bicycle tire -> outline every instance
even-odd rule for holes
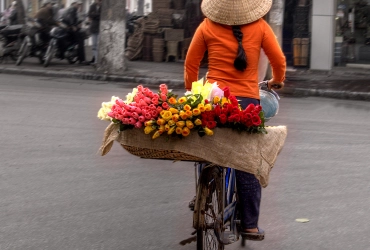
[[[18,57],[16,62],[16,66],[19,66],[27,56],[30,49],[27,43],[26,39],[25,39]]]
[[[45,58],[43,66],[46,67],[48,67],[49,66],[54,54],[55,44],[54,46],[53,41],[51,41],[49,45],[45,54]]]
[[[224,231],[223,223],[223,219],[217,223],[214,222],[220,218],[224,218],[220,214],[222,210],[223,202],[223,193],[222,184],[223,184],[221,172],[222,170],[216,166],[206,168],[202,171],[200,179],[198,188],[202,190],[206,190],[206,197],[199,197],[199,199],[205,199],[200,203],[205,205],[200,207],[201,213],[204,216],[202,225],[197,230],[197,250],[224,250],[224,244],[220,243],[215,233],[215,228],[216,224],[220,227],[216,231]]]

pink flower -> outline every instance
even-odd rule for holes
[[[132,125],[134,125],[136,122],[137,121],[133,118],[129,118],[129,122],[128,123]]]
[[[116,102],[116,104],[120,106],[121,107],[122,107],[126,104],[120,99],[117,99]]]
[[[152,100],[152,104],[157,105],[159,104],[159,100],[157,98],[153,97]]]
[[[141,85],[139,85],[137,86],[138,92],[142,92],[143,90],[143,86]]]
[[[156,109],[156,107],[154,103],[152,104],[150,104],[149,107],[151,109]],[[158,100],[157,99],[157,101],[158,101]]]
[[[147,104],[151,104],[152,100],[148,97],[144,97],[144,100]]]
[[[147,103],[143,100],[141,100],[143,99],[139,100],[139,104],[141,107],[146,106],[149,104]]]
[[[122,121],[124,124],[129,124],[129,118],[123,118]]]
[[[162,101],[166,101],[167,99],[167,95],[162,93],[161,96]]]
[[[162,111],[163,110],[162,107],[158,106],[157,109],[158,113]]]
[[[135,111],[136,113],[141,114],[142,112],[141,108],[137,107],[136,106]]]
[[[163,109],[167,110],[168,108],[169,110],[169,106],[167,102],[163,102],[162,105]]]
[[[139,115],[135,112],[132,112],[132,116],[134,119],[138,119]]]
[[[146,120],[144,116],[140,116],[139,115],[138,120],[143,123],[143,122],[147,121]]]
[[[146,120],[150,120],[152,117],[151,113],[150,112],[146,112],[144,115],[144,116]]]
[[[143,124],[141,124],[143,123],[139,121],[134,124],[135,128],[141,128]]]
[[[152,110],[151,113],[152,117],[157,117],[159,113],[157,110]]]
[[[154,95],[153,93],[153,98],[159,99],[159,96],[156,92]]]

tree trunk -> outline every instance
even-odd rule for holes
[[[137,15],[141,16],[145,13],[143,11],[144,9],[144,0],[137,0],[138,2],[138,4]]]
[[[21,0],[17,0],[17,23],[20,24],[25,24],[25,9],[23,3],[23,1]]]
[[[285,4],[285,0],[274,0],[270,11],[268,15],[268,22],[274,32],[281,47],[282,47],[282,36],[283,24],[284,16]],[[261,55],[264,64],[266,64],[261,66],[261,68],[263,68],[266,73],[265,74],[267,79],[271,79],[272,77],[272,72],[271,67],[266,65],[267,64],[269,65],[268,60],[267,60],[265,55]],[[259,74],[264,76],[264,73]]]
[[[100,26],[99,45],[99,49],[97,71],[101,73],[108,74],[123,74],[126,68],[125,65],[125,58],[124,54],[125,50],[125,36],[126,28],[125,17],[126,13],[125,8],[126,4],[126,0],[103,0],[102,3],[102,8]]]

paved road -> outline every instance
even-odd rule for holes
[[[194,192],[193,165],[188,163],[138,159],[130,155],[116,144],[108,155],[102,157],[97,154],[105,127],[109,124],[95,118],[101,102],[109,100],[112,95],[124,96],[133,86],[69,79],[2,75],[0,82],[0,104],[2,108],[0,119],[1,134],[0,167],[0,249],[22,250],[26,249],[81,250],[161,249],[182,250],[195,249],[195,243],[181,247],[178,242],[188,237],[192,231],[192,215],[186,206]],[[264,242],[248,242],[246,249],[303,250],[329,250],[369,249],[369,221],[370,131],[370,103],[320,98],[286,98],[281,99],[281,109],[279,115],[271,121],[271,125],[284,124],[288,126],[289,134],[284,148],[272,172],[269,186],[263,190],[263,196],[260,226],[268,232]],[[295,223],[296,218],[309,218],[309,223]],[[241,249],[240,244],[233,244],[225,249]]]

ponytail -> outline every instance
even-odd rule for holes
[[[242,43],[243,38],[243,34],[240,28],[240,26],[232,26],[233,33],[238,42],[238,50],[236,59],[234,61],[234,66],[237,70],[242,71],[244,71],[247,67],[247,57],[244,49]]]

